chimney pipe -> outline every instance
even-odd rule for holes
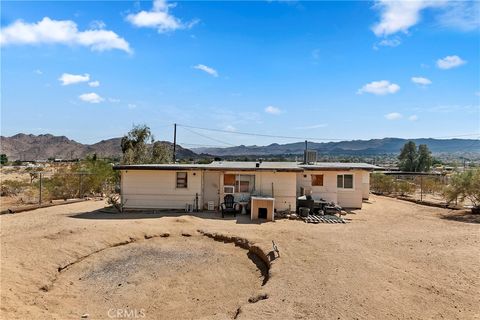
[[[304,159],[304,164],[307,164],[307,152],[306,152],[308,149],[308,144],[307,140],[305,140],[305,144]]]

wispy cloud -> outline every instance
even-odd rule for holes
[[[445,9],[442,14],[437,16],[437,21],[439,25],[444,27],[457,29],[463,31],[469,31],[478,30],[480,26],[480,1],[450,1]]]
[[[389,113],[385,115],[385,118],[388,120],[398,120],[404,117],[403,116],[403,115],[397,112],[391,112],[393,113]]]
[[[328,126],[328,124],[322,123],[323,124],[319,124],[304,126],[297,127],[294,129],[305,130],[309,130],[313,129],[324,128]]]
[[[130,110],[135,109],[138,107],[136,106],[138,105],[134,104],[131,103],[127,105],[128,109],[132,109]]]
[[[374,81],[365,85],[357,91],[357,94],[369,93],[377,95],[380,95],[393,94],[399,91],[400,90],[400,86],[394,83],[390,83],[390,82],[386,80],[383,80],[379,81]]]
[[[192,68],[203,71],[215,77],[218,77],[218,73],[215,69],[210,67],[203,64],[199,64],[195,66]]]
[[[80,83],[84,82],[88,82],[90,79],[90,75],[85,73],[86,74],[80,75],[71,74],[67,73],[63,73],[59,78],[58,80],[60,81],[63,86]]]
[[[33,71],[34,73],[38,75],[42,75],[44,73],[39,69],[37,69]]]
[[[100,86],[100,82],[96,80],[94,81],[92,81],[87,84],[91,87],[98,87]]]
[[[464,60],[463,59],[456,55],[452,55],[454,56],[447,56],[441,59],[438,59],[436,63],[438,68],[443,69],[449,69],[453,68],[458,67],[468,62]]]
[[[85,102],[92,103],[96,103],[94,104],[104,101],[104,98],[95,93],[84,93],[86,94],[81,94],[79,97],[79,99]]]
[[[423,77],[412,77],[411,80],[414,83],[422,86],[426,86],[431,84],[433,82],[427,78]]]
[[[132,51],[127,41],[119,36],[114,31],[93,29],[83,31],[79,31],[76,23],[70,20],[53,20],[45,16],[42,20],[36,23],[27,23],[21,20],[16,21],[10,25],[3,28],[0,32],[0,43],[2,46],[9,45],[21,45],[54,44],[77,45],[88,47],[93,51],[103,51],[116,49],[131,53]]]
[[[407,33],[409,29],[417,24],[421,21],[422,11],[429,9],[435,9],[436,13],[435,18],[439,25],[464,31],[471,31],[480,28],[480,17],[478,13],[480,9],[480,3],[476,1],[433,0],[398,1],[384,0],[377,0],[373,8],[380,12],[380,21],[371,28],[375,35],[385,37],[400,32]]]
[[[408,120],[413,121],[417,121],[418,120],[418,116],[416,115],[412,115],[408,117]]]
[[[197,24],[199,20],[194,20],[190,22],[186,23],[182,22],[181,20],[170,13],[170,8],[177,6],[174,4],[169,4],[164,0],[154,0],[152,8],[150,11],[141,11],[137,13],[133,14],[129,14],[126,19],[128,21],[135,26],[138,27],[155,28],[159,33],[163,33],[177,30],[178,29],[188,29],[192,27]]]
[[[274,106],[267,106],[264,111],[269,114],[274,115],[278,115],[282,113],[282,110]]]
[[[390,38],[384,39],[374,44],[373,48],[376,50],[380,49],[378,48],[381,47],[396,47],[400,45],[401,43],[401,42],[400,38],[396,37],[394,38]]]

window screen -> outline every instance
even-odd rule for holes
[[[187,176],[188,178],[187,172],[177,172],[176,181],[176,187],[179,188],[187,188]]]
[[[353,189],[353,175],[351,174],[347,174],[345,175],[337,175],[337,188],[349,189]]]
[[[343,188],[343,175],[337,175],[337,188]]]
[[[344,183],[343,188],[348,189],[352,189],[353,187],[353,175],[349,174],[345,175],[344,176]]]

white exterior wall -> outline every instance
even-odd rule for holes
[[[369,199],[370,187],[370,172],[368,171],[363,171],[362,174],[362,197],[364,200],[368,200]]]
[[[198,193],[199,199],[199,207],[203,203],[202,198],[202,170],[192,171],[187,170],[183,171],[179,170],[178,172],[187,172],[188,176],[187,181],[187,188],[176,188],[176,171],[160,170],[121,170],[121,190],[122,202],[125,208],[147,208],[170,209],[184,209],[187,204],[194,205],[196,193]]]
[[[223,175],[226,174],[255,175],[255,194],[261,196],[275,197],[275,209],[280,211],[285,210],[295,210],[296,206],[296,172],[279,172],[257,171],[259,172],[251,171],[226,171],[221,173],[220,178],[220,195],[222,200],[224,198],[223,185]],[[241,201],[245,198],[249,197],[251,195],[235,194],[235,201]],[[272,182],[273,184],[273,191],[272,188]]]
[[[297,193],[299,197],[301,195],[300,190],[301,187],[311,190],[311,194],[312,198],[316,200],[323,199],[330,202],[338,203],[337,194],[337,171],[306,171],[305,172],[297,173]],[[324,181],[323,186],[312,186],[312,175],[319,175],[324,174]]]
[[[353,189],[345,189],[337,188],[338,203],[341,207],[348,208],[362,208],[362,201],[363,187],[362,180],[363,170],[357,170],[355,171],[337,171],[335,175],[346,174],[353,174]]]
[[[364,173],[369,173],[365,170],[345,171],[312,171],[308,170],[301,173],[297,173],[297,194],[300,195],[300,188],[303,187],[310,190],[312,198],[317,200],[321,198],[329,202],[333,202],[345,208],[362,208],[362,198],[365,188],[369,189],[369,180],[364,186],[363,179]],[[337,174],[353,174],[354,178],[354,189],[343,189],[337,188]],[[311,176],[317,174],[324,174],[324,186],[311,186],[312,180]]]

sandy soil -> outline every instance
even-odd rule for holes
[[[108,214],[95,211],[105,205],[97,200],[1,216],[1,319],[79,319],[84,313],[95,319],[122,318],[117,314],[108,313],[110,309],[136,311],[137,318],[150,319],[210,318],[271,319],[480,319],[480,219],[462,212],[422,206],[395,199],[372,196],[370,202],[348,216],[349,224],[306,224],[300,221],[280,220],[273,223],[250,223],[246,217],[222,219],[212,213],[189,216],[178,214]],[[271,249],[271,240],[275,240],[282,256],[273,261],[268,282],[262,286],[262,276],[258,267],[247,255],[247,251],[230,243],[217,242],[198,233],[198,229],[241,237],[254,242],[267,252]],[[247,299],[264,293],[269,297],[252,304]],[[168,231],[170,237],[160,237]]]

